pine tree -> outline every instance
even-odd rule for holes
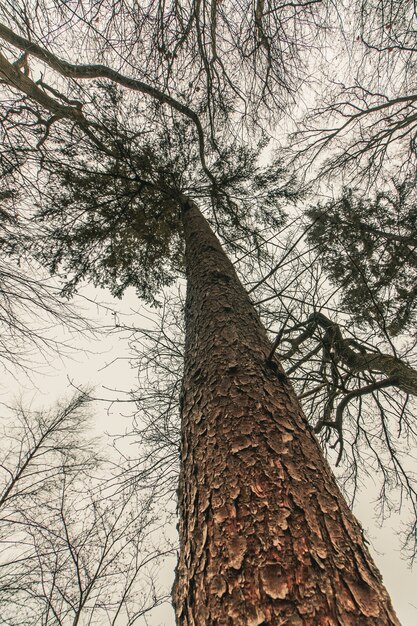
[[[143,143],[124,156],[92,159],[94,148],[85,156],[83,148],[64,149],[60,163],[58,151],[45,167],[50,167],[49,203],[41,204],[38,214],[48,234],[37,246],[40,257],[54,270],[65,267],[68,289],[73,291],[81,280],[90,280],[119,294],[132,285],[142,296],[154,302],[158,289],[171,281],[175,271],[184,270],[187,282],[185,367],[182,395],[181,475],[179,488],[180,552],[174,596],[178,624],[276,624],[280,620],[295,624],[399,624],[366,546],[359,525],[350,513],[279,362],[271,354],[271,345],[257,314],[219,242],[188,191],[192,180],[186,180],[198,157],[176,162],[172,154],[183,154],[184,130],[181,126],[150,146]],[[224,233],[245,233],[251,200],[259,215],[255,230],[274,218],[268,211],[274,206],[276,223],[284,219],[276,204],[293,196],[292,180],[286,180],[278,162],[267,170],[257,167],[255,154],[238,150],[218,159],[217,190],[206,189],[205,194],[212,199]],[[235,184],[240,190],[240,203],[230,200]],[[185,266],[182,270],[182,249],[185,247]]]
[[[180,552],[174,596],[178,625],[329,624],[399,624],[377,571],[365,546],[360,527],[349,510],[322,455],[290,384],[275,357],[269,359],[271,346],[256,313],[231,264],[195,203],[185,200],[182,205],[186,251],[187,283],[185,368],[182,402],[181,473],[179,492],[180,516]]]
[[[211,209],[226,241],[234,234],[251,233],[255,238],[261,227],[279,224],[282,217],[276,207],[278,198],[291,196],[291,187],[282,188],[279,163],[266,171],[258,170],[252,152],[212,140],[212,163],[209,170],[205,160],[208,150],[199,118],[190,108],[159,89],[102,66],[76,66],[59,59],[41,47],[2,27],[0,34],[11,44],[36,56],[60,74],[70,78],[105,78],[152,97],[158,104],[141,129],[126,130],[113,120],[87,118],[83,106],[53,88],[40,88],[21,67],[24,60],[14,65],[0,56],[0,71],[7,84],[53,116],[47,123],[39,114],[44,129],[35,148],[42,154],[39,165],[42,176],[50,178],[44,188],[37,217],[44,222],[46,239],[36,242],[40,258],[54,271],[64,268],[68,272],[67,293],[74,291],[83,279],[111,288],[118,296],[130,285],[151,302],[160,287],[169,284],[182,268],[182,252],[185,245],[187,292],[185,369],[182,399],[181,479],[179,493],[180,515],[180,553],[174,597],[179,625],[240,624],[399,624],[364,542],[361,531],[340,494],[285,375],[271,350],[267,335],[228,258],[193,200],[200,197]],[[158,114],[163,103],[193,122],[192,136],[175,131],[175,124]],[[258,3],[256,34],[260,49],[270,53],[263,29],[263,3]],[[162,139],[146,141],[147,132],[165,124]],[[56,133],[55,121],[65,119],[71,140],[65,144],[64,123]],[[45,141],[55,149],[41,153]],[[117,93],[112,105],[117,110]],[[224,99],[224,110],[231,105]]]

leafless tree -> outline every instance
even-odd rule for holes
[[[346,184],[353,179],[367,185],[376,183],[381,174],[394,173],[404,178],[415,170],[416,157],[417,87],[415,79],[417,43],[416,38],[417,15],[414,2],[395,0],[362,0],[357,3],[338,3],[339,24],[333,31],[333,45],[337,51],[338,63],[332,66],[324,56],[317,70],[322,70],[324,78],[323,83],[329,86],[317,95],[316,106],[307,113],[304,125],[294,136],[297,158],[305,156],[309,165],[314,160],[317,165],[315,171],[321,178],[337,172]]]
[[[3,3],[4,19],[15,33],[2,29],[2,36],[15,46],[21,35],[32,43],[29,57],[24,56],[18,62],[24,71],[32,54],[51,64],[55,72],[74,78],[107,77],[177,109],[199,126],[198,116],[212,141],[217,142],[218,128],[227,117],[233,121],[236,133],[238,120],[247,126],[251,123],[259,124],[261,112],[265,122],[280,114],[288,97],[294,99],[296,87],[308,74],[300,52],[314,45],[319,27],[324,19],[321,1],[305,0],[269,7],[261,0],[254,5],[247,2],[212,3],[207,1],[187,3],[179,2],[169,5],[161,2],[132,5],[128,2],[107,0],[92,4],[87,0],[76,4],[40,3],[32,7],[23,1]],[[61,53],[67,49],[77,50],[81,41],[92,41],[87,62],[91,67],[70,68]],[[59,113],[56,107],[52,114],[80,116],[76,103],[62,101],[63,108]],[[54,56],[45,57],[35,45],[45,45],[49,28],[54,34],[49,50]],[[31,92],[45,99],[40,93],[48,82],[42,79],[38,89]],[[102,66],[115,61],[117,67],[113,70]],[[205,140],[199,127],[199,141]]]
[[[107,461],[97,451],[98,443],[87,434],[88,406],[88,393],[80,393],[67,404],[61,405],[51,412],[31,412],[22,408],[13,411],[11,419],[4,429],[2,441],[2,487],[0,503],[0,535],[3,548],[0,566],[0,603],[3,623],[11,625],[30,624],[56,625],[109,624],[134,624],[143,616],[166,599],[162,584],[157,581],[156,571],[161,561],[171,553],[171,547],[157,531],[159,525],[154,510],[155,501],[151,489],[139,490],[137,485],[126,487],[121,479],[125,469],[114,458]]]
[[[15,371],[17,367],[27,371],[35,368],[55,353],[62,354],[70,351],[70,345],[75,335],[93,334],[95,325],[81,314],[81,308],[71,304],[60,296],[60,288],[57,281],[53,281],[35,260],[33,254],[23,251],[27,242],[31,239],[35,246],[42,236],[40,231],[30,220],[32,194],[25,195],[26,202],[19,203],[17,190],[13,185],[13,175],[8,162],[0,165],[2,174],[3,190],[0,200],[0,359],[3,368]],[[27,185],[27,181],[21,181],[22,185]],[[62,332],[57,332],[58,326]]]

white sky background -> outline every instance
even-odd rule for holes
[[[31,404],[33,408],[50,407],[57,399],[72,396],[75,387],[94,387],[96,397],[123,397],[123,393],[111,392],[110,388],[127,392],[136,385],[136,375],[129,362],[132,357],[126,340],[119,334],[104,333],[102,338],[77,340],[73,351],[66,356],[51,358],[49,364],[38,368],[27,377],[20,372],[13,376],[10,372],[2,375],[0,390],[0,400],[11,405],[14,398],[22,398],[26,404]],[[381,530],[376,523],[373,504],[377,497],[377,490],[368,482],[359,497],[355,511],[366,532],[366,536],[372,544],[372,554],[380,570],[396,611],[403,626],[415,626],[417,622],[417,570],[411,571],[400,555],[400,540],[396,535],[401,525],[401,517],[392,516]],[[110,309],[83,305],[88,316],[100,319],[100,325],[110,327],[114,325],[114,318],[110,310],[113,306],[127,315],[132,315],[130,323],[140,326],[145,324],[139,313],[132,313],[140,309],[140,302],[131,290],[121,302],[113,300],[106,292],[90,288],[87,292],[90,299],[108,304]],[[129,416],[133,411],[133,405],[114,403],[108,411],[108,403],[96,402],[95,407],[95,417],[94,422],[97,433],[119,434],[129,428]],[[170,607],[160,607],[148,619],[149,626],[174,626],[174,618]],[[161,577],[167,580],[173,577],[173,569],[161,573]]]
[[[14,397],[20,397],[33,408],[50,407],[57,399],[71,396],[74,390],[72,386],[93,386],[97,397],[123,397],[122,393],[111,393],[108,388],[128,391],[136,386],[136,374],[129,361],[133,356],[125,339],[118,333],[112,334],[104,333],[102,337],[78,339],[72,353],[67,356],[51,358],[49,364],[30,374],[30,379],[19,373],[14,378],[10,373],[2,377],[1,401],[11,403]],[[373,504],[377,497],[377,491],[369,481],[360,494],[355,512],[363,526],[372,545],[372,554],[383,576],[384,581],[403,626],[415,626],[417,622],[417,603],[415,592],[417,585],[417,570],[411,571],[401,556],[399,539],[396,535],[401,526],[401,516],[392,516],[381,530],[375,521]],[[84,312],[91,318],[98,318],[101,326],[110,327],[115,324],[111,309],[119,310],[125,323],[144,327],[148,323],[140,314],[140,302],[131,289],[121,302],[113,299],[105,291],[89,288],[86,292],[89,298],[110,308],[83,303]],[[133,406],[124,404],[113,404],[109,411],[107,403],[97,402],[94,406],[95,412],[94,423],[97,433],[107,432],[111,434],[122,433],[129,425],[129,416],[133,411]],[[147,616],[149,626],[174,626],[175,622],[171,608],[163,605]],[[170,587],[173,576],[174,561],[170,560],[165,571],[160,572],[161,579]],[[144,626],[145,622],[139,621],[138,626]]]

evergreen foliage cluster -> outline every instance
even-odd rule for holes
[[[323,264],[335,284],[340,290],[341,302],[345,310],[353,315],[360,324],[368,324],[376,330],[386,329],[394,335],[414,327],[416,320],[417,298],[417,199],[414,179],[407,179],[390,190],[364,196],[351,189],[346,189],[340,198],[310,208],[308,214],[313,224],[308,236],[311,243],[318,245]]]

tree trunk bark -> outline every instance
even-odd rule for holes
[[[292,388],[287,382],[278,362],[267,363],[271,345],[256,313],[231,264],[205,219],[192,201],[184,201],[183,217],[186,246],[186,267],[188,283],[186,310],[186,347],[182,402],[181,472],[179,490],[179,513],[180,553],[173,593],[177,624],[183,626],[296,626],[301,625],[322,626],[399,625],[380,576],[364,544],[361,529],[345,502],[305,418]]]

